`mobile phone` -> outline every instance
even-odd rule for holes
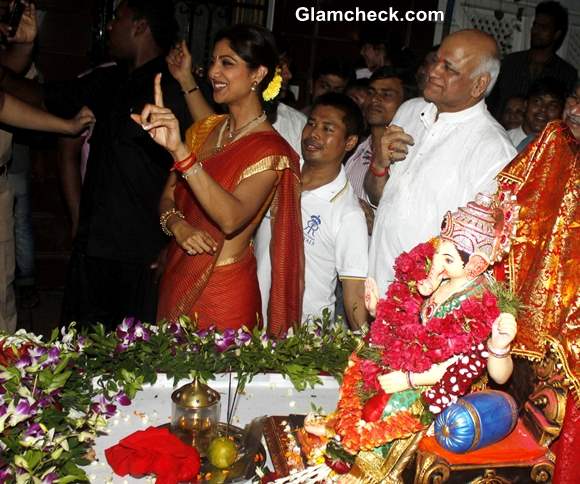
[[[14,35],[17,30],[25,10],[26,6],[23,0],[14,0],[7,14],[3,20],[4,23],[8,25],[10,35]],[[5,35],[2,35],[0,41],[3,45],[7,43],[7,39]]]

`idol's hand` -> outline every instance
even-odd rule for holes
[[[145,130],[148,131],[153,140],[170,152],[176,161],[182,159],[187,153],[187,148],[182,141],[179,127],[179,123],[172,111],[164,106],[162,89],[161,88],[161,74],[156,74],[154,82],[154,98],[155,104],[146,104],[141,113],[142,114],[131,114],[131,118]]]
[[[183,220],[180,220],[172,225],[170,230],[172,231],[179,246],[189,255],[195,255],[204,253],[215,254],[217,247],[216,241],[205,231],[196,229],[187,222]]]
[[[390,125],[385,131],[378,142],[373,143],[374,165],[379,169],[384,169],[390,166],[392,162],[402,161],[406,158],[408,151],[408,146],[414,145],[414,141],[412,137],[406,133],[401,127],[394,125]]]
[[[168,68],[173,77],[177,80],[183,90],[187,91],[197,86],[192,73],[192,58],[185,41],[181,41],[170,51],[166,58]]]
[[[419,373],[410,372],[410,377],[411,383],[406,373],[402,371],[396,371],[385,374],[378,377],[378,381],[385,393],[392,393],[405,390],[410,388],[410,383],[415,387],[422,386],[429,386],[438,383],[443,377],[449,367],[457,361],[458,356],[453,356],[447,360],[437,364],[433,364],[426,372]]]
[[[394,371],[389,373],[381,375],[377,378],[381,387],[385,393],[390,394],[408,389],[409,387],[406,374],[401,371]]]
[[[508,313],[501,313],[492,325],[492,333],[489,342],[489,344],[492,349],[501,350],[506,349],[514,339],[517,332],[517,323],[513,315]]]

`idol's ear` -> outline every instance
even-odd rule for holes
[[[473,279],[480,275],[488,268],[489,264],[482,256],[477,254],[470,255],[470,257],[465,267],[465,270],[469,278]]]

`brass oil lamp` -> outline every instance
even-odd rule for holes
[[[172,414],[171,431],[184,442],[195,447],[202,457],[206,455],[210,443],[217,434],[220,412],[220,394],[195,378],[192,382],[181,387],[172,393]]]

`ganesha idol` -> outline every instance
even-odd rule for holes
[[[515,308],[517,304],[508,291],[493,281],[487,270],[508,251],[518,209],[510,193],[501,192],[493,197],[483,194],[456,212],[445,215],[440,236],[400,255],[395,262],[395,281],[391,283],[384,298],[379,299],[373,280],[367,281],[366,304],[375,320],[359,349],[351,355],[344,377],[336,410],[330,416],[308,415],[299,437],[313,463],[318,462],[319,481],[322,474],[344,482],[402,482],[401,473],[436,415],[478,385],[484,385],[486,373],[499,383],[505,382],[511,374],[510,344],[516,333]]]

